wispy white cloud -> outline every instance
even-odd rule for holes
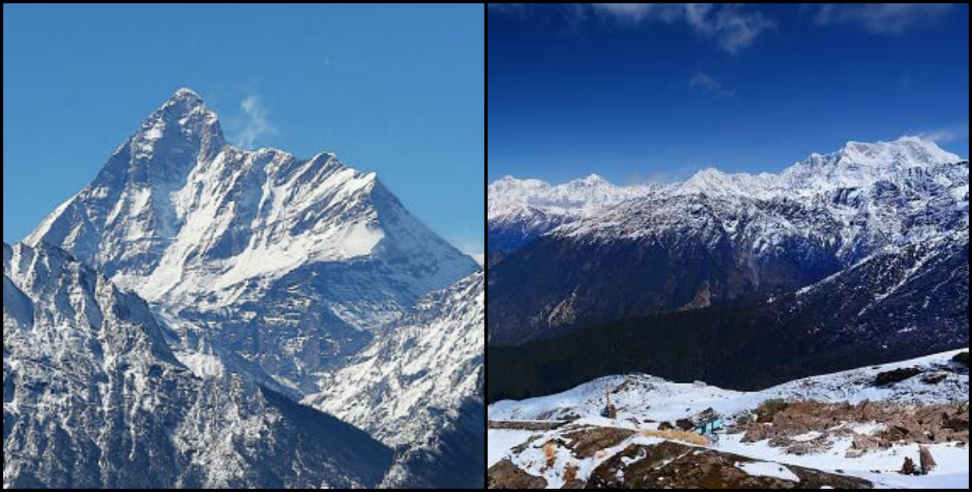
[[[718,48],[731,54],[737,54],[752,44],[760,33],[776,27],[776,22],[755,9],[729,4],[616,4],[599,4],[559,6],[543,5],[529,6],[518,4],[492,7],[499,4],[490,4],[493,12],[502,13],[522,19],[528,17],[528,7],[534,10],[548,9],[552,12],[560,13],[569,19],[582,20],[588,17],[602,17],[632,24],[655,22],[673,23],[684,22],[696,33],[715,40]]]
[[[704,92],[721,96],[730,96],[734,95],[735,91],[724,87],[722,83],[703,72],[699,71],[692,76],[689,81],[689,86],[693,88],[697,88]]]
[[[242,100],[240,106],[244,113],[241,129],[238,134],[236,140],[240,147],[246,149],[251,149],[256,141],[261,135],[268,134],[273,134],[277,132],[276,128],[270,123],[266,109],[257,95],[249,95]]]
[[[931,24],[940,19],[952,9],[953,5],[949,4],[824,4],[811,7],[814,11],[814,22],[818,25],[825,26],[837,24],[857,24],[869,32],[879,34],[900,34],[915,26]]]
[[[940,143],[946,143],[960,141],[967,141],[969,138],[969,128],[968,121],[963,123],[917,133],[920,137]]]

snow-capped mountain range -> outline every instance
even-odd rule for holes
[[[885,204],[875,202],[884,195],[897,190],[902,200],[891,205],[906,207],[908,216],[934,208],[960,216],[968,203],[968,165],[956,155],[943,150],[932,141],[907,135],[891,142],[864,143],[851,141],[838,151],[828,154],[813,153],[808,159],[798,162],[778,173],[725,173],[713,168],[702,169],[686,181],[662,185],[615,186],[596,174],[560,185],[552,185],[536,179],[518,179],[507,176],[490,184],[488,188],[488,219],[491,230],[520,229],[536,236],[551,231],[562,224],[586,220],[586,224],[564,229],[561,234],[584,232],[600,223],[617,235],[633,232],[637,224],[617,224],[605,215],[612,206],[628,201],[630,206],[646,199],[691,195],[730,200],[744,198],[762,201],[794,201],[813,208],[825,207],[835,216],[843,219],[841,227],[850,228],[864,222],[891,236],[903,230],[905,217],[882,217],[873,209]],[[622,209],[616,215],[624,215],[631,210]],[[933,197],[947,203],[929,202]],[[616,226],[628,226],[628,231]]]
[[[392,450],[355,428],[328,415],[294,403],[240,374],[228,373],[203,379],[195,376],[169,349],[164,331],[145,302],[135,294],[118,289],[106,277],[85,266],[60,249],[43,243],[35,248],[22,244],[4,245],[4,360],[4,487],[134,488],[139,487],[344,487],[377,485],[394,460]]]
[[[935,143],[915,137],[903,137],[892,142],[863,143],[849,142],[834,154],[815,154],[777,174],[726,174],[710,168],[699,172],[685,182],[649,187],[615,187],[595,177],[555,187],[533,180],[503,179],[491,185],[488,247],[503,247],[505,258],[490,269],[489,342],[512,345],[540,337],[554,336],[576,326],[681,309],[692,309],[754,296],[767,296],[806,287],[876,254],[942,238],[968,244],[968,162],[939,148]],[[567,198],[548,198],[548,189],[579,190],[582,183],[596,183],[589,191],[576,191]]]
[[[201,379],[237,377],[295,401],[323,390],[352,393],[362,381],[334,377],[335,372],[362,359],[355,357],[386,343],[407,327],[418,336],[447,328],[460,338],[475,327],[445,318],[420,326],[411,313],[432,310],[428,294],[441,303],[440,311],[482,309],[483,297],[435,297],[431,292],[463,286],[481,267],[414,218],[372,172],[362,172],[343,165],[333,154],[323,152],[304,160],[278,149],[243,150],[224,141],[218,118],[194,91],[180,88],[117,148],[92,182],[49,215],[23,242],[27,247],[56,247],[102,274],[120,288],[146,300],[176,360]],[[425,392],[426,398],[413,402],[407,388],[394,387],[366,397],[377,411],[358,417],[356,425],[373,431],[395,422],[377,409],[397,405],[445,409],[456,423],[471,418],[454,405],[455,399],[482,397],[467,385],[459,392]],[[406,450],[423,448],[428,443],[402,440],[385,443],[397,447],[396,483],[433,487],[439,478],[429,471],[420,479],[401,478],[413,471],[401,468]],[[463,378],[472,369],[462,364],[440,366],[446,362],[434,357],[413,362],[433,364],[423,370],[436,377]],[[409,345],[392,347],[402,352],[382,354],[387,361],[412,358]],[[415,419],[436,431],[432,417]],[[480,452],[483,446],[466,443]]]

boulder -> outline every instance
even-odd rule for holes
[[[674,427],[671,423],[667,421],[664,421],[659,424],[657,429],[661,431],[662,430],[667,430],[674,429]]]
[[[687,431],[695,429],[695,424],[692,420],[683,418],[683,419],[677,419],[675,425],[681,430]]]
[[[902,467],[898,472],[907,475],[911,475],[918,474],[914,464],[913,460],[909,457],[905,457]]]
[[[877,448],[879,444],[878,440],[872,437],[864,435],[858,434],[853,437],[852,444],[852,448],[860,450],[868,450],[872,449]]]
[[[893,384],[904,380],[914,376],[922,372],[920,368],[914,367],[908,368],[901,368],[883,372],[877,374],[874,383],[875,386],[881,386]]]
[[[924,375],[921,379],[923,383],[932,385],[937,384],[944,380],[947,376],[947,374],[942,372],[936,372],[938,373],[928,374]]]
[[[936,463],[927,447],[919,445],[919,461],[922,474],[926,474],[930,472],[936,465]]]

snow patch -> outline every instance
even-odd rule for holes
[[[735,466],[750,475],[759,476],[764,476],[786,480],[800,482],[800,478],[785,466],[777,463],[767,462],[747,462],[743,463],[736,463]]]

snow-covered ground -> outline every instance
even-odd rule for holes
[[[524,420],[581,417],[573,423],[641,430],[655,430],[660,422],[690,417],[710,407],[729,418],[757,407],[762,401],[773,398],[859,403],[864,400],[914,404],[948,403],[968,400],[968,373],[942,370],[948,367],[957,367],[950,360],[960,349],[893,363],[872,366],[796,380],[755,392],[742,392],[723,389],[701,383],[673,383],[657,377],[641,374],[602,377],[561,393],[519,401],[503,400],[488,406],[489,420]],[[769,461],[791,464],[833,472],[837,470],[872,481],[876,486],[892,488],[969,488],[969,446],[959,446],[954,443],[939,443],[927,445],[938,465],[930,474],[922,476],[907,476],[896,473],[906,455],[918,462],[918,444],[911,444],[870,451],[858,458],[846,458],[845,453],[851,444],[851,437],[839,438],[828,451],[802,455],[786,454],[783,448],[770,446],[767,440],[750,443],[741,443],[744,433],[722,434],[713,449]],[[511,449],[536,434],[543,434],[536,442],[543,443],[557,435],[558,429],[544,432],[500,429],[491,429],[488,434],[488,467],[511,455]],[[564,482],[557,474],[566,464],[549,468],[538,465],[544,458],[542,450],[529,447],[514,458],[514,463],[528,472],[544,476],[550,487],[557,487]],[[918,375],[889,386],[877,387],[870,385],[878,373],[904,367],[921,367],[925,373],[940,371],[946,378],[937,384],[924,384]],[[586,479],[594,468],[615,453],[609,450],[579,464],[577,478]],[[884,426],[880,423],[852,424],[853,431],[870,434]],[[609,398],[618,411],[615,420],[598,416]],[[636,439],[657,439],[636,434],[611,449],[619,451]],[[558,463],[577,461],[573,456],[557,456]],[[797,437],[798,441],[817,437],[812,432]]]
[[[639,420],[671,421],[693,415],[709,407],[724,415],[732,415],[755,408],[762,401],[773,398],[795,398],[828,402],[848,401],[853,404],[866,400],[905,403],[945,403],[968,399],[968,375],[944,371],[945,379],[934,385],[923,384],[919,375],[889,386],[877,387],[870,385],[878,373],[900,368],[916,366],[929,370],[948,366],[953,355],[968,349],[960,349],[930,355],[904,361],[871,366],[795,380],[755,392],[743,392],[723,389],[700,382],[678,383],[643,374],[616,375],[599,378],[561,393],[518,401],[502,400],[488,406],[488,417],[493,420],[553,418],[571,412],[581,416],[598,415],[606,402],[605,395],[627,383],[621,390],[610,394],[611,403],[618,408],[618,421],[633,417]]]
[[[487,459],[487,467],[494,465],[509,453],[512,448],[526,441],[532,435],[538,432],[513,429],[489,429],[487,437],[489,443]]]
[[[836,442],[828,452],[803,455],[786,454],[782,448],[769,446],[768,440],[751,443],[741,443],[743,433],[723,435],[713,448],[723,451],[761,459],[775,461],[828,471],[841,470],[845,473],[872,481],[879,487],[898,488],[969,488],[969,446],[959,447],[952,443],[926,444],[938,466],[926,476],[906,476],[895,472],[900,469],[905,455],[918,462],[918,444],[896,445],[888,449],[872,450],[858,458],[846,458],[844,454],[851,444],[851,437]]]

